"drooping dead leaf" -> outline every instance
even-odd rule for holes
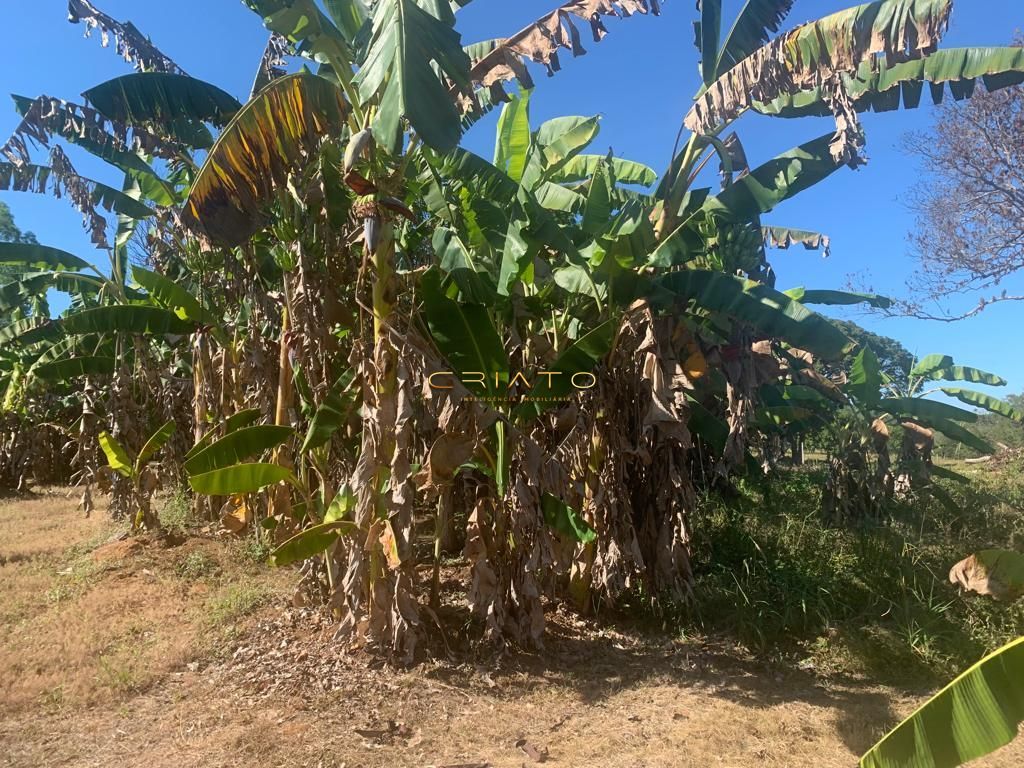
[[[295,53],[291,44],[287,39],[276,33],[272,33],[265,49],[259,65],[250,98],[254,96],[261,90],[272,82],[286,75],[287,71],[283,68],[287,65],[286,57]]]
[[[68,21],[73,24],[83,23],[87,26],[85,36],[89,37],[95,29],[99,29],[102,45],[108,47],[111,35],[114,39],[116,52],[140,72],[163,72],[179,74],[186,74],[183,70],[160,50],[130,22],[120,22],[99,10],[89,0],[68,0]]]
[[[880,417],[874,420],[871,425],[871,430],[876,439],[883,442],[889,441],[890,433],[884,418]]]
[[[402,562],[399,552],[398,543],[390,521],[385,521],[383,525],[383,530],[379,539],[389,567],[393,570],[399,568]]]
[[[919,452],[930,451],[934,444],[934,431],[930,429],[910,421],[904,421],[901,425],[904,430],[904,435],[905,439],[909,440],[915,449]]]
[[[599,42],[608,34],[602,16],[618,16],[627,17],[635,13],[659,15],[660,11],[660,0],[572,0],[526,27],[511,37],[500,42],[483,58],[473,63],[470,75],[475,87],[491,89],[493,102],[506,100],[507,96],[502,86],[503,82],[517,79],[522,88],[532,88],[534,84],[525,64],[527,60],[546,66],[549,77],[560,68],[558,49],[567,49],[575,58],[586,53],[573,20],[574,16],[589,23],[594,41]]]
[[[97,195],[99,188],[96,183],[79,175],[60,146],[53,146],[48,167],[29,164],[0,163],[0,190],[10,190],[52,195],[59,199],[67,196],[72,206],[82,214],[84,227],[89,233],[92,241],[98,248],[110,248],[106,233],[108,222],[97,208],[97,203],[110,211],[113,203],[101,194]],[[142,211],[146,210],[145,206],[138,204]]]
[[[784,227],[764,226],[762,231],[764,247],[785,250],[796,244],[803,245],[806,250],[821,250],[824,258],[830,257],[830,238],[826,235],[811,231],[797,230]]]
[[[951,0],[888,0],[870,3],[836,13],[783,34],[753,53],[717,79],[698,99],[685,118],[685,126],[696,134],[710,134],[722,125],[735,119],[755,102],[770,102],[781,95],[829,85],[828,103],[837,119],[837,134],[832,149],[835,160],[855,162],[859,131],[854,111],[848,106],[840,75],[855,73],[860,65],[875,55],[884,54],[888,60],[920,58],[934,49],[947,26],[952,6]]]
[[[983,595],[989,595],[1000,601],[1012,601],[1024,596],[1024,555],[1016,552],[1004,550],[983,550],[964,559],[953,566],[948,574],[950,582],[970,591]]]
[[[31,162],[30,146],[50,148],[51,139],[55,135],[73,142],[86,142],[101,151],[140,153],[167,158],[175,157],[175,153],[168,141],[140,128],[134,128],[106,117],[93,108],[45,95],[41,95],[20,109],[22,120],[0,151],[14,165],[21,166]]]
[[[471,458],[477,442],[472,435],[447,433],[437,438],[430,450],[423,469],[417,474],[415,480],[421,490],[439,487],[452,480],[457,469]]]

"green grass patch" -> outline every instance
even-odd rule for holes
[[[914,683],[941,679],[1024,632],[1024,601],[1009,605],[973,595],[962,595],[948,580],[948,568],[971,552],[988,547],[1019,547],[1024,538],[1024,488],[1017,473],[976,473],[971,485],[942,483],[958,504],[953,512],[929,498],[892,506],[885,522],[839,527],[827,524],[819,514],[824,477],[814,466],[785,471],[765,486],[741,485],[739,497],[727,502],[712,494],[704,499],[695,518],[694,567],[696,582],[694,603],[682,610],[680,629],[728,634],[756,653],[799,657],[802,665],[827,672],[866,674],[886,681]]]

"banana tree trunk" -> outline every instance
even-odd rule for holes
[[[339,633],[355,635],[357,639],[407,662],[412,661],[418,639],[419,617],[413,589],[411,464],[411,380],[402,364],[392,331],[397,287],[394,269],[395,244],[393,227],[374,207],[364,210],[367,251],[375,274],[372,292],[373,349],[360,360],[364,400],[361,451],[350,485],[357,493],[355,519],[363,533],[343,551],[345,558],[344,574],[332,600],[343,618]]]

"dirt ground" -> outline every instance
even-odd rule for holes
[[[547,653],[478,661],[428,661],[409,671],[391,670],[360,653],[348,653],[331,639],[331,626],[316,613],[289,608],[295,572],[270,570],[246,555],[244,545],[213,536],[190,538],[173,546],[120,539],[101,508],[85,520],[65,490],[53,490],[29,499],[0,499],[0,766],[181,768],[258,765],[262,768],[428,768],[518,768],[538,764],[631,768],[728,766],[851,767],[864,750],[921,699],[870,683],[821,679],[806,671],[770,668],[739,651],[705,639],[673,641],[595,627],[563,614],[552,614]],[[1024,766],[1024,742],[1018,741],[977,766]]]

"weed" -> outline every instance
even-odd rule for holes
[[[205,621],[211,628],[227,626],[252,613],[270,601],[273,594],[263,585],[248,583],[230,584],[209,600],[206,605],[205,616]]]
[[[191,581],[216,573],[218,569],[218,565],[216,561],[200,549],[187,554],[178,560],[175,567],[176,574],[181,578]]]
[[[196,522],[193,513],[190,494],[183,486],[178,486],[167,496],[158,512],[158,516],[161,526],[172,532],[183,534],[190,528],[194,527]]]
[[[273,549],[270,539],[270,532],[256,526],[245,538],[240,549],[240,553],[243,559],[252,563],[259,564],[266,564]]]
[[[40,706],[49,712],[59,712],[64,709],[65,703],[64,691],[63,686],[59,685],[54,687],[43,690],[39,695],[39,702]]]
[[[58,606],[78,597],[86,591],[98,575],[106,571],[114,569],[118,566],[110,562],[97,562],[87,555],[80,555],[56,573],[55,581],[46,593],[47,602]]]
[[[137,687],[137,679],[131,662],[121,654],[116,652],[109,654],[101,655],[98,659],[98,664],[103,677],[103,683],[119,692],[133,692]]]

